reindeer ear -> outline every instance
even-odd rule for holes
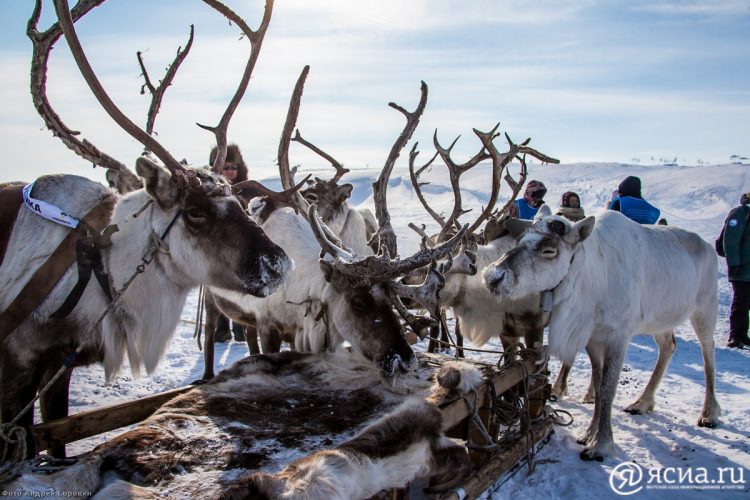
[[[351,196],[353,188],[352,184],[347,183],[337,187],[335,193],[335,198],[337,202],[342,203]]]
[[[141,155],[136,161],[136,173],[144,179],[145,187],[147,192],[158,204],[163,209],[170,209],[175,205],[179,197],[180,191],[178,186],[173,180],[170,172],[165,168],[155,163],[146,157]]]
[[[595,216],[589,216],[584,219],[580,221],[573,225],[571,232],[571,235],[575,238],[574,244],[580,243],[586,239],[593,231],[595,224]]]

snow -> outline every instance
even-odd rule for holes
[[[556,427],[552,439],[536,454],[537,467],[529,477],[524,466],[490,496],[495,499],[552,498],[599,498],[615,496],[609,484],[611,470],[622,462],[633,461],[643,467],[706,467],[712,475],[716,467],[742,467],[744,483],[735,490],[643,490],[637,498],[704,498],[708,495],[724,498],[747,497],[750,480],[750,409],[750,350],[740,351],[726,348],[731,287],[726,278],[726,265],[722,258],[719,277],[719,320],[716,331],[717,396],[723,410],[722,424],[717,430],[696,427],[704,392],[703,366],[699,343],[688,324],[677,328],[677,350],[656,395],[656,408],[651,415],[630,416],[622,411],[644,388],[656,359],[656,345],[650,337],[635,337],[629,349],[614,406],[613,419],[617,456],[602,463],[583,462],[577,457],[582,447],[574,441],[588,424],[594,406],[580,403],[590,376],[588,357],[580,353],[569,377],[569,397],[551,406],[571,412],[575,422],[569,427]],[[728,211],[736,205],[741,193],[750,190],[749,166],[736,164],[707,166],[652,166],[597,163],[547,165],[529,164],[529,178],[542,180],[549,190],[545,200],[556,210],[563,191],[576,190],[588,215],[600,211],[619,182],[629,174],[642,178],[644,197],[660,209],[670,224],[694,231],[713,244]],[[197,294],[191,294],[167,355],[153,375],[137,380],[125,375],[105,386],[103,372],[99,366],[75,370],[69,404],[74,413],[179,387],[198,379],[203,371],[203,358],[193,338]],[[397,168],[392,175],[388,197],[393,226],[398,234],[400,255],[406,255],[418,249],[418,236],[406,226],[411,222],[428,224],[428,232],[437,228],[419,203],[410,184],[408,170]],[[462,176],[464,208],[475,208],[461,220],[469,223],[488,199],[490,165],[481,165]],[[444,166],[436,165],[422,175],[430,184],[423,190],[437,212],[450,213],[453,200]],[[353,170],[344,180],[354,185],[352,203],[372,207],[370,188],[379,170]],[[216,368],[227,367],[248,353],[244,343],[216,344]],[[100,436],[69,445],[69,452],[82,453],[107,437]],[[504,185],[498,203],[499,207],[510,190]],[[554,378],[560,363],[553,359],[550,368]],[[493,355],[481,354],[482,360],[493,361]],[[499,342],[492,342],[484,348],[499,348]],[[510,169],[517,178],[518,164]],[[266,184],[279,186],[271,180]]]

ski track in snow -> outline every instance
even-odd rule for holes
[[[586,354],[580,353],[570,374],[568,397],[551,406],[569,411],[575,419],[570,427],[555,427],[555,434],[535,457],[540,462],[529,477],[524,466],[489,496],[494,499],[591,498],[615,497],[609,485],[610,471],[623,461],[634,461],[644,467],[743,467],[745,485],[743,490],[643,490],[632,498],[747,498],[750,481],[750,350],[740,351],[726,348],[731,287],[726,278],[726,262],[720,258],[719,293],[719,319],[715,333],[718,400],[722,408],[722,425],[717,429],[703,429],[696,426],[704,395],[703,363],[698,342],[688,323],[677,329],[677,349],[657,393],[654,413],[632,417],[622,411],[643,391],[656,359],[656,345],[649,336],[635,336],[628,352],[613,409],[613,427],[618,456],[601,463],[581,462],[576,437],[586,429],[594,407],[580,402],[589,382],[590,368]],[[566,165],[529,165],[529,179],[540,179],[548,186],[547,203],[556,211],[563,191],[577,191],[588,216],[603,208],[613,189],[627,174],[642,177],[644,197],[662,210],[670,225],[688,228],[713,243],[729,210],[736,205],[741,193],[750,190],[746,180],[747,165],[698,166],[650,166],[587,163]],[[133,380],[127,367],[111,384],[105,384],[102,367],[96,366],[75,370],[70,397],[71,414],[179,387],[198,379],[203,371],[203,356],[192,337],[197,294],[191,293],[183,313],[183,318],[158,369],[151,376]],[[388,198],[392,222],[398,236],[401,256],[417,250],[419,239],[407,226],[409,222],[427,223],[429,232],[437,229],[414,195],[406,169],[396,169],[391,177]],[[465,222],[477,216],[488,197],[490,166],[480,165],[462,177],[464,208],[475,208],[463,218]],[[437,212],[450,213],[453,200],[444,166],[436,165],[422,175],[431,183],[424,191]],[[355,185],[351,204],[373,207],[370,186],[380,172],[372,170],[353,170],[345,180]],[[217,371],[248,355],[246,344],[232,342],[215,346]],[[121,430],[68,445],[70,454],[82,453]],[[550,361],[551,381],[556,377],[560,362]],[[497,206],[502,206],[509,190],[504,184]],[[481,354],[478,358],[494,363],[493,355]],[[491,341],[485,348],[499,348],[499,342]],[[279,181],[269,180],[266,184],[273,188]],[[425,350],[425,342],[415,348]],[[517,176],[517,165],[510,169]]]

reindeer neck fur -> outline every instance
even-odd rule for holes
[[[346,201],[344,201],[334,208],[324,222],[335,234],[340,235],[348,221],[351,212],[353,212]]]
[[[200,284],[172,261],[170,254],[158,250],[153,260],[135,280],[122,297],[114,312],[105,320],[102,333],[105,356],[105,373],[109,376],[117,372],[127,351],[132,372],[138,374],[142,365],[148,373],[153,372],[166,349],[168,342],[176,328],[189,291]],[[134,220],[131,216],[151,200],[143,189],[126,195],[116,207],[114,221],[120,223],[120,231],[112,236],[113,245],[104,257],[114,286],[118,291],[141,263],[141,258],[150,248],[152,235],[161,236],[177,214],[177,208],[162,211],[154,202]],[[175,223],[163,241],[168,252],[194,253],[179,236],[183,229],[179,223]],[[195,255],[194,263],[196,267],[201,266],[202,257]]]
[[[373,250],[368,246],[367,227],[364,218],[358,211],[347,207],[347,210],[343,218],[344,222],[341,225],[341,229],[330,228],[341,238],[343,244],[354,252],[357,256],[364,256],[373,255]],[[336,218],[342,218],[338,213]]]

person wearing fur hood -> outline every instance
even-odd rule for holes
[[[583,209],[580,204],[580,198],[577,193],[569,191],[564,193],[562,196],[561,205],[557,210],[556,215],[564,217],[573,222],[577,222],[585,218],[585,214]]]
[[[217,147],[214,146],[210,154],[209,161],[209,165],[214,172],[222,175],[232,184],[242,182],[248,179],[248,169],[243,159],[239,146],[236,144],[229,144],[227,148],[226,160],[221,172],[217,172],[213,167],[215,162],[217,151]]]

